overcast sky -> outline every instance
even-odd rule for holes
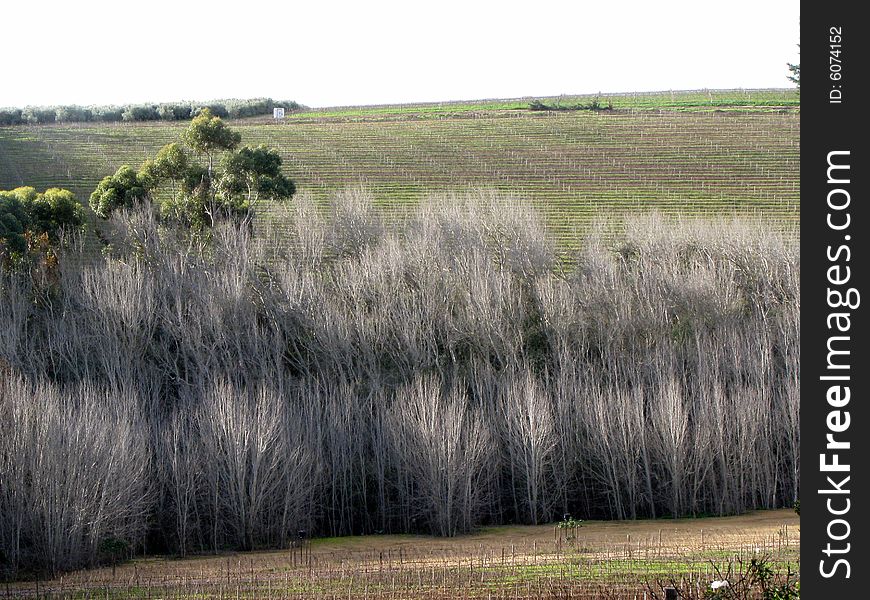
[[[149,102],[266,96],[297,101],[310,107],[325,106],[679,89],[788,87],[786,62],[799,62],[799,0],[660,1],[537,1],[515,2],[436,1],[268,2],[262,0],[190,2],[184,0],[38,1],[4,3],[0,32],[0,106]]]

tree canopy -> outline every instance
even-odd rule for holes
[[[254,207],[262,200],[281,201],[289,198],[296,192],[293,182],[281,172],[282,159],[277,151],[263,145],[255,147],[246,146],[235,152],[241,141],[241,135],[229,127],[208,108],[204,108],[181,136],[181,141],[165,145],[136,171],[128,165],[121,166],[115,174],[104,178],[91,195],[90,204],[95,213],[105,219],[120,206],[129,207],[141,201],[159,200],[160,213],[164,218],[196,228],[211,226],[220,216],[246,220],[252,219]],[[203,157],[208,161],[205,167],[196,160]]]
[[[10,191],[0,191],[0,250],[15,252],[22,252],[27,249],[27,234],[47,235],[49,240],[56,241],[60,230],[81,228],[85,222],[84,211],[71,191],[58,188],[50,188],[41,194],[32,187],[20,187]]]
[[[298,110],[303,107],[295,101],[275,100],[268,98],[254,98],[252,99],[230,99],[195,102],[186,101],[155,104],[139,104],[96,106],[83,106],[71,105],[17,108],[16,107],[0,108],[0,126],[57,122],[61,123],[80,122],[90,122],[149,121],[157,119],[173,121],[188,120],[198,115],[205,108],[209,108],[214,115],[231,118],[241,118],[262,115],[271,115],[274,107],[282,107],[288,110]]]
[[[221,151],[229,151],[235,149],[241,141],[241,135],[229,128],[221,118],[213,115],[210,109],[206,108],[196,117],[192,121],[189,127],[182,135],[182,141],[195,152],[206,156],[210,175],[213,168],[213,158],[215,153]]]
[[[90,197],[90,206],[98,216],[106,218],[114,211],[123,206],[129,207],[139,202],[146,200],[148,196],[148,188],[135,170],[128,165],[123,165],[113,175],[104,177]]]
[[[172,143],[164,146],[159,150],[154,159],[147,159],[138,172],[138,177],[146,188],[152,189],[168,179],[175,182],[185,180],[191,166],[191,161],[183,146],[178,143]]]
[[[281,173],[280,169],[282,161],[278,152],[263,145],[256,147],[245,146],[237,152],[226,154],[221,162],[222,173],[218,183],[218,192],[227,204],[250,208],[260,199],[280,200],[292,196],[295,191],[294,183]]]
[[[795,64],[787,63],[788,68],[791,74],[786,78],[791,82],[796,84],[799,89],[800,87],[800,63]],[[798,44],[798,48],[800,48],[800,44]]]
[[[800,87],[800,63],[796,64],[788,63],[788,67],[791,74],[790,76],[787,76],[788,80],[796,84],[799,89]]]

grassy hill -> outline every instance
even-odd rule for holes
[[[799,216],[799,96],[795,90],[736,90],[602,95],[599,100],[614,107],[609,111],[529,111],[530,99],[322,109],[293,113],[280,124],[264,118],[231,121],[246,144],[266,144],[280,149],[286,171],[300,187],[326,199],[335,190],[360,184],[371,190],[386,216],[403,215],[428,193],[486,186],[527,199],[539,208],[558,237],[569,244],[597,217],[652,210],[673,214],[706,215],[733,214],[759,216],[778,228],[795,231]],[[100,178],[125,163],[137,166],[161,146],[176,139],[187,123],[82,124],[0,127],[0,190],[23,185],[68,187],[84,202]],[[546,104],[567,106],[592,100],[589,96],[548,99]]]

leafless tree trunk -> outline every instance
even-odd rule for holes
[[[507,459],[511,465],[511,470],[517,475],[521,504],[524,508],[523,518],[536,525],[550,515],[549,507],[552,501],[548,496],[547,476],[550,472],[556,447],[555,430],[549,399],[534,379],[531,371],[527,369],[523,374],[511,378],[500,390],[501,401],[496,404],[496,414],[489,417],[503,422],[500,434],[507,449]]]
[[[451,536],[470,527],[480,507],[482,489],[490,457],[490,439],[479,412],[469,406],[468,399],[462,391],[459,383],[445,384],[433,377],[424,377],[417,380],[398,392],[390,415],[395,433],[395,445],[414,481],[418,496],[416,500],[419,514],[431,524],[432,530],[440,535]]]
[[[80,241],[62,252],[56,279],[0,270],[0,554],[2,571],[57,570],[95,563],[116,540],[135,552],[147,536],[180,555],[195,551],[285,545],[300,534],[427,531],[451,536],[483,522],[543,522],[563,512],[579,517],[617,518],[731,512],[793,503],[799,492],[799,255],[796,247],[749,223],[682,221],[654,216],[627,220],[616,239],[587,238],[574,260],[560,255],[533,212],[488,192],[432,198],[406,221],[385,218],[366,190],[348,190],[326,209],[310,197],[250,228],[219,224],[206,237],[165,226],[147,212],[119,212],[100,232],[111,245],[99,254]]]

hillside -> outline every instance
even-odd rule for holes
[[[0,573],[6,580],[55,575],[118,560],[154,552],[181,555],[295,547],[314,551],[305,539],[376,534],[454,537],[488,528],[551,523],[562,516],[564,526],[537,532],[554,543],[560,584],[576,556],[563,556],[559,535],[578,537],[578,521],[723,515],[793,506],[800,491],[800,258],[797,237],[799,114],[788,93],[734,93],[627,97],[616,100],[548,99],[538,110],[490,102],[344,108],[296,113],[283,121],[234,120],[231,131],[208,113],[197,118],[185,140],[207,152],[198,124],[207,123],[215,139],[275,146],[303,191],[290,207],[254,221],[214,220],[206,235],[191,235],[187,223],[158,219],[150,207],[110,210],[133,189],[156,189],[129,168],[102,187],[89,238],[56,251],[58,223],[79,226],[86,215],[69,192],[2,194],[4,244],[0,272]],[[85,201],[99,178],[125,163],[136,166],[187,127],[161,123],[114,126],[91,124],[0,128],[0,186],[69,186]],[[588,579],[635,586],[650,582],[622,579],[627,563],[611,561],[611,544],[588,546],[584,526],[578,548]],[[642,553],[656,552],[648,573],[701,578],[700,554],[664,555],[661,528]],[[180,165],[203,194],[186,199],[207,211],[215,188],[235,194],[237,183],[222,177],[208,190],[201,170]],[[461,563],[487,560],[481,547],[443,571],[452,589],[470,589]],[[317,574],[310,560],[301,593],[354,591]],[[502,561],[490,581],[507,593],[523,591],[501,584],[523,580],[525,566]],[[612,237],[585,235],[597,215],[610,218]],[[277,175],[278,157],[266,151],[273,190],[290,185]],[[629,572],[643,551],[624,531]],[[235,592],[264,596],[254,575]],[[433,556],[422,556],[426,569],[407,572],[420,588]],[[785,553],[775,569],[786,578],[793,553]],[[738,548],[720,547],[730,570]],[[683,220],[651,212],[716,217]],[[531,539],[534,569],[542,547]],[[540,225],[542,212],[559,241]],[[259,153],[239,150],[232,161]]]
[[[291,114],[281,123],[259,118],[232,121],[247,145],[265,143],[281,150],[286,173],[303,189],[325,198],[334,190],[359,185],[369,188],[386,214],[401,214],[429,192],[487,186],[532,201],[542,212],[557,235],[568,242],[598,215],[651,210],[667,213],[760,215],[780,229],[793,230],[799,217],[799,98],[794,90],[743,90],[601,96],[602,104],[612,103],[612,111],[528,111],[529,99],[495,101],[322,109]],[[100,178],[126,163],[136,166],[163,145],[176,139],[187,123],[83,124],[0,127],[0,190],[23,185],[68,187],[84,202]],[[589,99],[571,97],[547,101],[566,106]]]

